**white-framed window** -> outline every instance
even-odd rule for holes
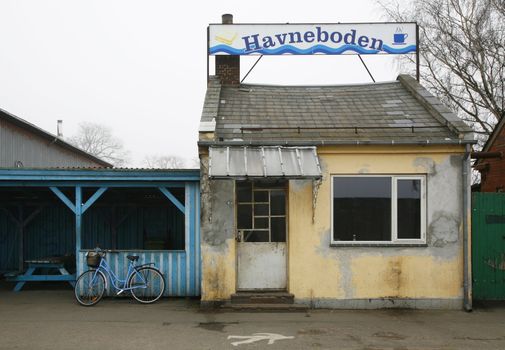
[[[331,182],[331,243],[336,244],[421,244],[426,242],[426,177],[422,175],[331,175]]]

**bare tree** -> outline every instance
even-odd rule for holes
[[[123,142],[118,138],[113,136],[112,130],[108,127],[100,124],[88,122],[79,123],[79,127],[77,133],[68,140],[71,143],[87,152],[112,164],[117,167],[125,166],[129,156],[129,152],[124,149]]]
[[[184,168],[186,163],[184,159],[181,157],[173,155],[166,155],[162,156],[158,155],[152,155],[144,157],[144,164],[147,168],[170,169],[177,169]]]
[[[470,125],[479,136],[481,140],[485,140],[499,120],[505,116],[504,96],[505,66],[505,0],[414,0],[409,7],[401,7],[399,0],[378,1],[390,20],[399,21],[417,21],[420,27],[420,71],[422,84],[459,114],[461,118]],[[414,58],[404,56],[402,63],[413,62]],[[415,66],[409,63],[409,67]]]

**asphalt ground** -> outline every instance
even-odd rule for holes
[[[143,349],[346,349],[505,349],[505,308],[500,304],[477,308],[471,313],[460,311],[384,310],[314,310],[293,313],[277,312],[272,313],[207,310],[200,310],[198,299],[167,298],[151,305],[139,304],[129,297],[104,299],[94,307],[83,307],[78,305],[69,286],[33,283],[18,293],[11,292],[13,284],[0,284],[0,349]]]

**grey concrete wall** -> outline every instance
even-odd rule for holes
[[[201,237],[202,259],[202,304],[211,303],[229,299],[231,294],[235,292],[236,277],[235,246],[235,207],[234,180],[211,180],[208,176],[208,155],[200,155],[201,173]]]

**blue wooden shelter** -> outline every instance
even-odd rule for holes
[[[0,270],[24,269],[28,259],[37,259],[51,255],[68,255],[75,261],[75,272],[77,276],[87,269],[85,254],[96,246],[114,251],[107,258],[116,275],[124,275],[127,267],[126,254],[140,255],[140,262],[154,262],[165,276],[166,282],[165,296],[200,296],[201,265],[200,256],[200,215],[199,170],[91,169],[0,169]]]

